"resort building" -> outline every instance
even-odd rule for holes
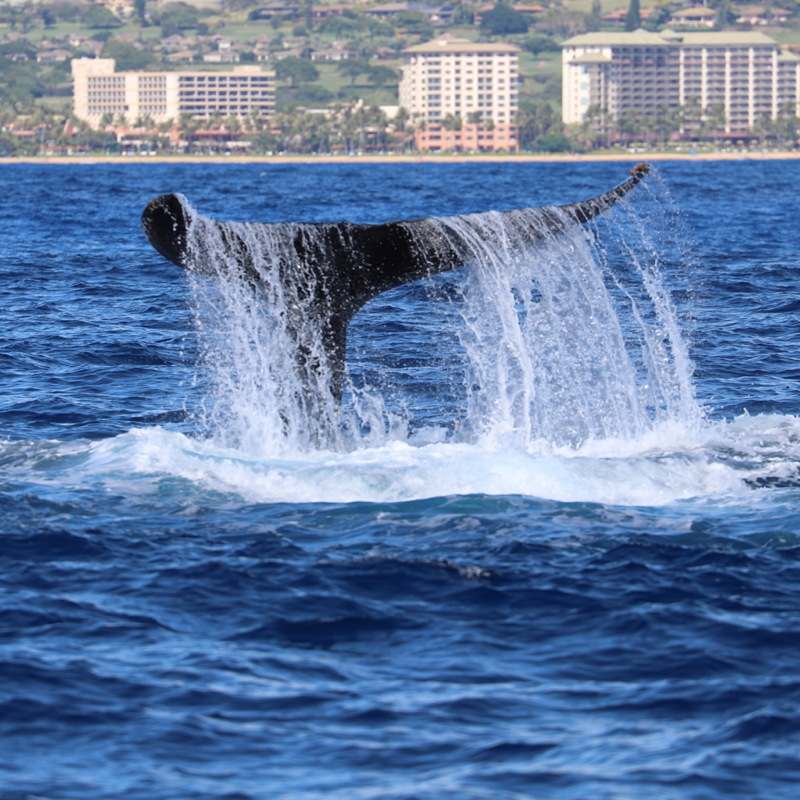
[[[764,113],[775,119],[786,103],[790,104],[795,115],[800,116],[800,58],[788,51],[783,51],[775,40],[759,32],[649,32],[641,29],[630,33],[590,33],[571,38],[563,44],[563,122],[580,123],[591,105],[603,109],[611,119],[619,119],[631,111],[652,117],[660,104],[671,111],[696,101],[703,110],[723,106],[725,114],[725,132],[729,134],[746,133]]]
[[[198,119],[207,119],[214,115],[245,117],[256,111],[265,118],[273,115],[275,90],[274,73],[264,71],[258,66],[237,66],[230,71],[132,72],[115,72],[115,59],[83,58],[72,60],[74,115],[97,129],[104,116],[123,117],[129,124],[146,117],[157,123],[178,119],[184,113]]]
[[[500,43],[474,43],[467,40],[445,37],[407,48],[403,52],[404,62],[399,89],[399,103],[411,113],[412,117],[436,121],[450,115],[465,118],[478,111],[482,119],[508,124],[514,119],[518,106],[518,46]]]
[[[461,153],[469,151],[476,152],[495,152],[501,150],[511,153],[519,152],[518,137],[518,126],[510,124],[498,124],[494,126],[475,124],[463,124],[460,129],[446,129],[442,124],[428,124],[424,129],[418,128],[414,132],[416,149],[420,151]]]

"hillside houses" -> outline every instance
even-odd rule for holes
[[[758,4],[729,6],[724,13],[727,24],[721,27],[717,11],[698,0],[684,0],[640,9],[640,17],[647,34],[666,36],[670,44],[652,44],[653,52],[685,53],[681,75],[654,73],[653,80],[668,87],[683,80],[684,95],[647,96],[641,108],[625,99],[637,92],[639,72],[611,92],[615,74],[628,63],[611,45],[585,51],[572,59],[570,78],[573,94],[565,101],[563,70],[553,55],[574,28],[590,35],[623,34],[629,2],[605,5],[602,17],[552,1],[511,3],[516,34],[493,33],[494,3],[440,1],[304,4],[282,0],[268,0],[247,8],[227,6],[224,15],[210,5],[173,8],[170,0],[148,0],[141,20],[131,1],[101,0],[105,10],[119,18],[120,24],[101,15],[102,25],[83,24],[79,18],[45,25],[38,18],[0,28],[3,63],[22,76],[14,103],[56,108],[74,89],[64,65],[74,59],[118,59],[117,74],[184,74],[186,80],[206,75],[233,74],[234,68],[248,68],[240,77],[276,71],[269,104],[257,107],[262,117],[289,115],[306,115],[306,120],[337,108],[401,107],[410,131],[424,122],[429,133],[408,139],[424,149],[500,146],[512,151],[512,139],[503,139],[500,128],[518,137],[515,147],[523,148],[547,133],[562,141],[576,125],[586,127],[584,111],[596,106],[624,121],[631,114],[646,118],[660,104],[677,113],[694,96],[705,114],[722,104],[727,111],[723,131],[742,137],[766,116],[776,119],[790,103],[800,103],[800,73],[792,61],[800,50],[800,31],[792,9]],[[757,57],[772,64],[767,72],[758,59],[747,69],[761,77],[751,86],[755,99],[738,97],[733,81],[718,91],[716,72],[691,73],[690,37],[713,33],[783,34]],[[467,125],[484,126],[483,139],[473,141],[467,136]],[[209,112],[195,94],[193,112],[210,117]],[[732,50],[724,54],[732,66],[740,55]],[[248,119],[254,106],[238,103],[234,116],[245,106]],[[707,58],[718,57],[712,45],[704,45]],[[481,51],[477,46],[500,47],[503,52]],[[573,117],[560,119],[570,103]],[[137,94],[139,109],[151,107]],[[649,50],[641,62],[646,73]],[[228,97],[225,113],[235,106]],[[148,110],[149,117],[167,118]]]

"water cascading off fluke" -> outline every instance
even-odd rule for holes
[[[170,212],[171,195],[149,205],[143,225],[151,238],[174,231],[178,243],[156,245],[161,252],[210,282],[198,281],[198,320],[205,345],[203,360],[215,386],[207,403],[209,424],[229,444],[270,454],[359,446],[358,403],[341,405],[345,379],[345,340],[348,323],[369,298],[409,282],[463,266],[464,301],[461,340],[465,352],[467,380],[456,436],[465,440],[498,438],[527,447],[540,443],[574,447],[596,438],[635,437],[670,414],[651,388],[683,380],[659,356],[642,373],[641,358],[633,357],[620,321],[620,299],[613,297],[588,235],[581,225],[618,202],[648,171],[641,164],[628,181],[606,194],[580,204],[387,223],[382,225],[220,222],[195,214],[181,197],[179,213]],[[645,327],[639,341],[654,342],[633,304],[634,323]],[[370,443],[375,443],[375,418],[370,420]],[[671,313],[659,305],[656,316]]]

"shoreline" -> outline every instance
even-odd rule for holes
[[[0,165],[17,164],[170,164],[204,163],[269,164],[299,164],[412,163],[554,163],[660,161],[800,160],[800,151],[782,151],[778,152],[727,153],[723,152],[688,153],[666,153],[648,152],[601,154],[510,154],[496,155],[491,153],[470,155],[461,154],[451,155],[431,154],[409,155],[288,155],[282,156],[216,155],[194,155],[124,156],[120,155],[50,156],[10,157],[0,158]]]

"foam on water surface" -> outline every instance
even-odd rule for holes
[[[709,424],[691,434],[676,424],[666,424],[635,440],[595,440],[579,449],[563,447],[547,454],[457,442],[438,442],[416,446],[401,440],[347,452],[319,451],[288,457],[260,457],[157,427],[136,429],[115,438],[97,442],[4,443],[0,448],[0,460],[7,476],[17,473],[62,485],[96,486],[115,493],[201,502],[211,495],[226,495],[252,503],[390,503],[457,495],[519,495],[557,501],[636,506],[663,506],[680,500],[751,492],[758,486],[797,485],[800,480],[800,419],[772,414]]]

